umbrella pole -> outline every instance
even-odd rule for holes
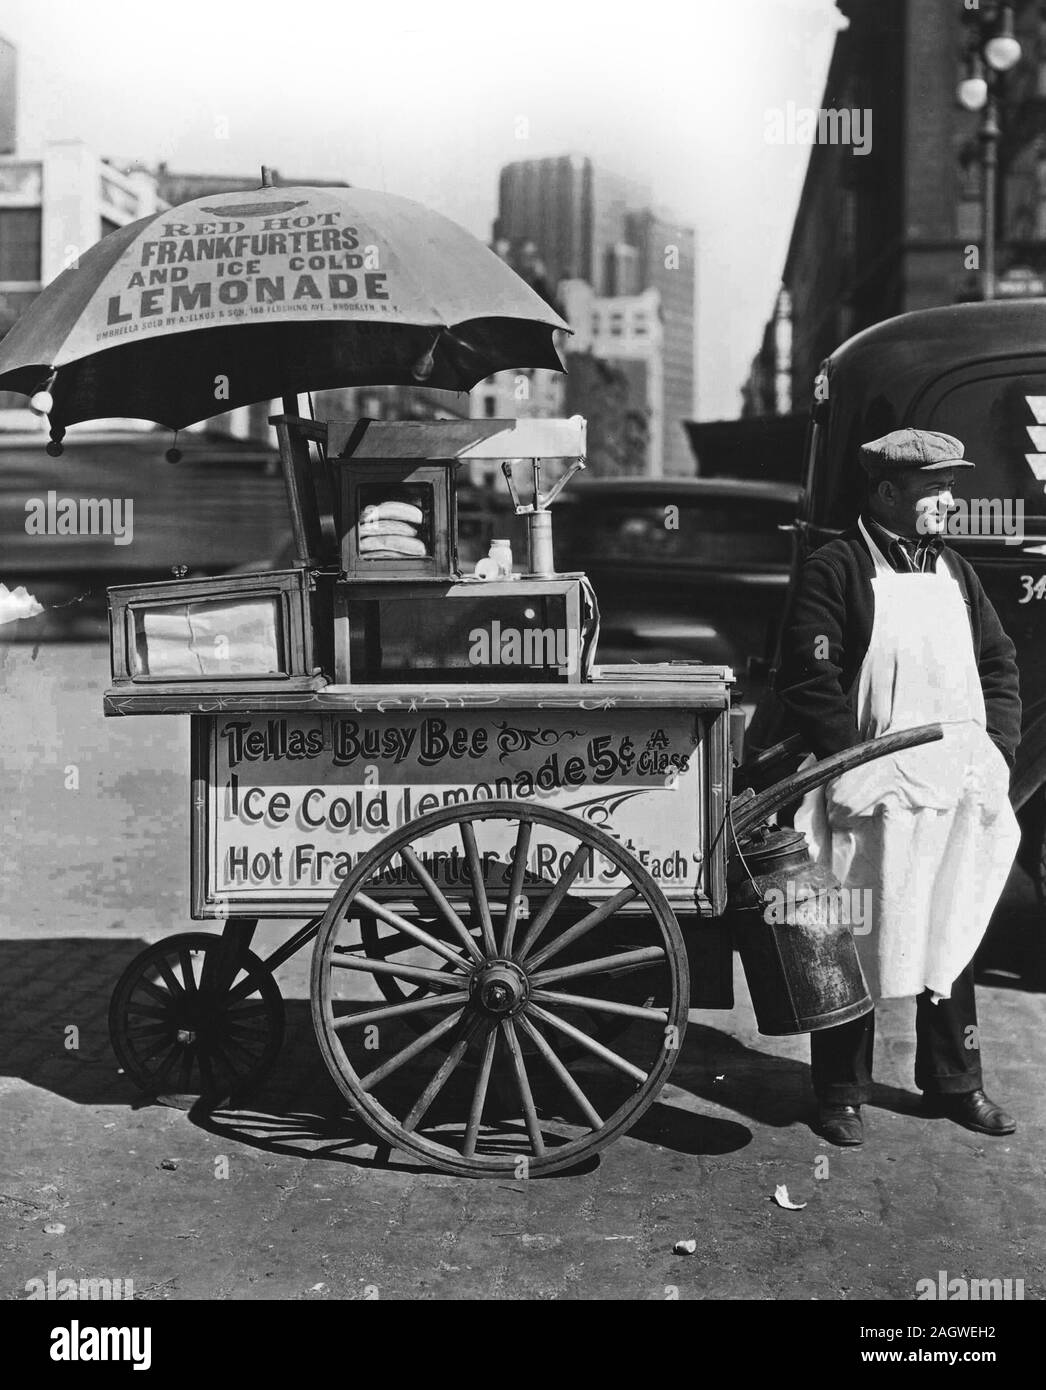
[[[291,520],[297,566],[303,568],[315,567],[319,558],[315,552],[320,538],[320,525],[315,496],[309,476],[308,443],[292,426],[299,418],[298,395],[285,394],[282,398],[283,413],[272,422],[276,424],[281,461]]]

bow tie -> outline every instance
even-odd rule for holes
[[[890,548],[890,557],[898,569],[906,571],[910,568],[918,572],[933,572],[937,558],[943,548],[944,541],[937,535],[925,535],[916,540],[900,538],[893,542]]]

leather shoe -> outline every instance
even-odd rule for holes
[[[819,1107],[818,1122],[818,1129],[822,1136],[835,1145],[851,1147],[863,1144],[863,1123],[860,1106],[831,1104],[822,1103]]]
[[[975,1132],[996,1136],[1010,1135],[1016,1130],[1016,1121],[1003,1109],[987,1097],[983,1090],[978,1089],[967,1093],[939,1095],[928,1097],[931,1107],[938,1113]]]

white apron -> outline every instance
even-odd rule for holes
[[[905,997],[929,990],[937,997],[949,998],[952,984],[972,958],[1003,889],[1021,836],[1008,796],[1009,768],[985,731],[986,715],[966,609],[959,586],[939,556],[935,573],[895,573],[859,521],[875,566],[873,630],[858,680],[857,721],[862,741],[936,721],[944,726],[943,740],[879,758],[806,795],[794,822],[807,835],[813,859],[830,867],[848,891],[846,899],[864,972],[874,998]]]

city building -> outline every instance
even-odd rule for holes
[[[664,443],[664,333],[659,292],[653,288],[634,295],[597,296],[587,282],[577,279],[564,281],[560,287],[566,318],[574,330],[567,356],[568,374],[566,388],[567,414],[586,413],[577,397],[581,384],[572,382],[572,375],[582,367],[578,359],[587,355],[614,368],[626,386],[621,406],[625,428],[629,431],[631,447],[624,469],[616,466],[610,458],[601,462],[597,453],[593,458],[593,467],[601,473],[624,472],[661,475]]]
[[[782,277],[791,301],[791,408],[807,409],[820,361],[851,334],[898,313],[980,297],[984,230],[982,113],[965,109],[958,99],[959,83],[974,74],[980,26],[989,33],[1009,9],[1022,52],[1018,65],[998,79],[1000,140],[997,203],[998,295],[1046,294],[1046,12],[1039,0],[1025,0],[1007,7],[988,0],[973,5],[950,0],[836,0],[849,25],[836,38],[822,103],[822,114],[861,112],[867,149],[862,155],[854,142],[819,138],[813,143]],[[776,306],[743,392],[747,414],[780,410],[775,365],[779,350]]]
[[[80,140],[49,140],[40,151],[21,150],[18,133],[18,55],[16,47],[0,35],[0,338],[4,335],[45,286],[105,234],[166,206],[154,180],[144,169],[129,170],[100,158]],[[24,397],[0,391],[0,409],[26,414]]]
[[[778,294],[773,313],[765,328],[760,348],[753,360],[749,376],[742,388],[742,418],[790,414],[792,407],[793,371],[793,332],[791,295],[783,285]]]
[[[535,242],[552,285],[566,279],[584,279],[600,294],[613,292],[608,286],[613,247],[622,240],[625,215],[650,203],[650,191],[645,185],[595,166],[588,156],[574,155],[516,161],[504,167],[500,174],[498,212],[494,229],[494,241]]]
[[[14,45],[0,34],[0,155],[15,154],[17,138],[18,88],[17,69],[17,51]]]
[[[584,375],[602,401],[609,392],[621,420],[628,420],[633,444],[638,411],[644,418],[642,458],[631,457],[630,471],[689,475],[695,466],[682,425],[694,412],[695,231],[652,209],[649,187],[602,168],[586,156],[570,155],[515,162],[502,169],[499,185],[499,209],[494,228],[495,244],[507,246],[511,264],[529,252],[549,286],[554,286],[575,335],[564,344],[569,372],[576,354],[600,357],[614,369],[603,374],[589,370]],[[568,377],[563,400],[584,398],[590,391],[572,387]],[[601,432],[590,417],[590,443]],[[656,303],[657,326],[647,320],[650,309]],[[564,286],[572,286],[566,305]]]
[[[694,231],[647,209],[629,215],[626,224],[629,248],[635,251],[634,283],[638,288],[632,291],[620,290],[613,293],[636,293],[640,288],[658,293],[661,328],[660,402],[661,440],[658,447],[665,475],[688,475],[694,469],[683,422],[691,418],[695,409],[695,366],[696,245]]]
[[[165,207],[150,176],[143,171],[126,172],[98,157],[82,141],[49,141],[39,155],[0,154],[0,337],[5,333],[42,288],[106,233]]]

